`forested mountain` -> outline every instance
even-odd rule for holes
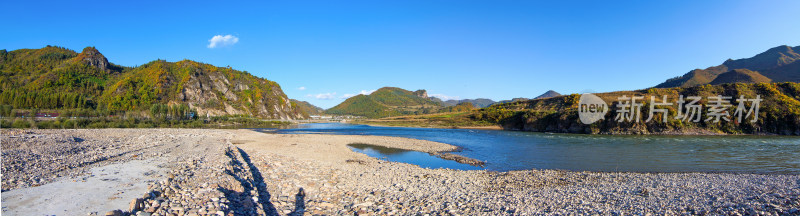
[[[0,50],[0,92],[0,104],[11,105],[17,109],[60,109],[81,108],[103,110],[110,112],[127,111],[145,111],[158,104],[183,104],[197,111],[199,115],[241,115],[280,119],[302,118],[301,113],[295,110],[277,83],[251,75],[245,71],[234,70],[229,67],[220,67],[188,60],[169,62],[162,60],[153,61],[137,67],[123,67],[110,63],[95,47],[87,47],[80,53],[62,47],[49,46],[39,49],[23,49],[11,51]]]
[[[324,109],[321,108],[311,104],[309,102],[305,101],[301,101],[293,99],[290,99],[293,104],[298,110],[298,111],[306,117],[310,116],[311,115],[319,115],[323,113]]]
[[[688,87],[707,84],[714,84],[743,82],[747,83],[758,82],[800,82],[800,54],[796,53],[800,50],[800,46],[792,47],[783,45],[770,49],[753,57],[749,58],[735,60],[729,59],[720,65],[703,69],[695,69],[682,76],[670,79],[656,86],[657,88],[680,87]]]
[[[393,87],[385,87],[377,90],[369,95],[359,95],[351,97],[338,105],[325,111],[326,113],[336,115],[346,115],[363,116],[371,118],[376,118],[401,115],[416,114],[421,114],[434,112],[440,108],[440,104],[428,98],[426,90],[420,90],[413,92],[399,88]]]
[[[463,102],[454,106],[450,106],[444,107],[438,110],[437,112],[445,113],[450,112],[462,112],[471,111],[477,109],[475,105],[474,105],[470,102]]]

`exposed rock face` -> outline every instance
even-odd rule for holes
[[[275,119],[298,119],[303,118],[302,114],[293,109],[289,98],[285,95],[277,84],[273,86],[259,89],[268,89],[269,91],[250,97],[240,97],[252,87],[248,83],[264,86],[270,86],[269,81],[258,78],[256,81],[249,79],[230,79],[223,73],[205,71],[197,68],[194,73],[190,74],[188,81],[184,86],[179,97],[182,102],[187,103],[193,108],[197,108],[199,113],[203,115],[207,114],[211,116],[224,115],[248,115],[257,116]],[[253,106],[243,106],[243,104],[250,104]]]
[[[103,106],[110,111],[145,111],[153,105],[172,105],[183,104],[196,109],[199,116],[240,115],[269,119],[291,119],[302,118],[302,113],[294,109],[288,98],[277,83],[251,74],[247,72],[188,60],[173,62],[158,60],[134,67],[125,67],[113,64],[94,47],[87,47],[80,53],[65,48],[49,46],[41,49],[24,49],[8,52],[0,49],[0,68],[18,68],[22,71],[30,71],[30,73],[17,73],[13,76],[5,75],[0,77],[0,83],[13,90],[21,92],[31,92],[43,95],[55,92],[72,94],[77,98],[91,98],[92,105]],[[86,79],[72,79],[73,73],[88,77]],[[47,68],[45,71],[34,68]],[[27,62],[38,62],[31,65]],[[62,83],[58,80],[69,80]],[[63,106],[58,108],[73,108]]]
[[[422,89],[420,90],[418,90],[414,92],[415,95],[419,97],[426,98],[428,98],[428,95],[426,90]]]
[[[78,55],[77,59],[82,61],[92,66],[104,71],[108,71],[109,69],[109,63],[106,57],[99,52],[95,47],[87,47]]]

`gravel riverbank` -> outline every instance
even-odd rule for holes
[[[2,215],[84,215],[88,214],[151,215],[337,215],[345,214],[408,215],[471,215],[606,214],[610,215],[655,214],[800,215],[800,175],[721,174],[701,173],[616,173],[533,170],[504,172],[425,169],[414,165],[384,161],[351,151],[346,144],[362,143],[427,152],[453,151],[455,147],[447,144],[404,138],[370,136],[267,134],[244,130],[175,129],[99,129],[95,130],[2,130]],[[59,187],[83,187],[108,196],[84,195],[47,197],[23,194],[34,189],[65,190]],[[134,185],[123,190],[91,182],[104,180],[121,185]],[[118,204],[97,206],[97,200],[125,200],[124,205]],[[80,208],[59,209],[59,201],[84,207]],[[114,170],[130,174],[116,181],[106,175],[115,176]]]

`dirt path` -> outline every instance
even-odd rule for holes
[[[22,188],[1,193],[4,208],[9,210],[2,213],[5,215],[83,215],[89,212],[105,212],[125,206],[132,200],[141,197],[147,190],[148,182],[160,180],[168,171],[155,165],[162,163],[152,160],[138,160],[92,168],[91,175],[78,179],[66,178],[37,187]]]

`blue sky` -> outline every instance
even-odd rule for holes
[[[746,58],[778,45],[800,46],[800,1],[722,1],[436,1],[266,1],[262,2],[142,1],[6,1],[0,17],[4,21],[0,31],[0,49],[39,48],[48,45],[58,45],[79,51],[85,46],[95,46],[112,62],[127,66],[137,66],[156,59],[175,61],[187,59],[243,70],[279,83],[288,96],[326,108],[336,105],[348,96],[390,85],[411,90],[427,89],[428,93],[453,98],[486,98],[501,100],[516,97],[534,97],[550,89],[563,93],[598,92],[646,88],[694,69],[717,65],[729,58]],[[211,49],[209,40],[216,35],[229,36],[226,45],[223,39]]]

